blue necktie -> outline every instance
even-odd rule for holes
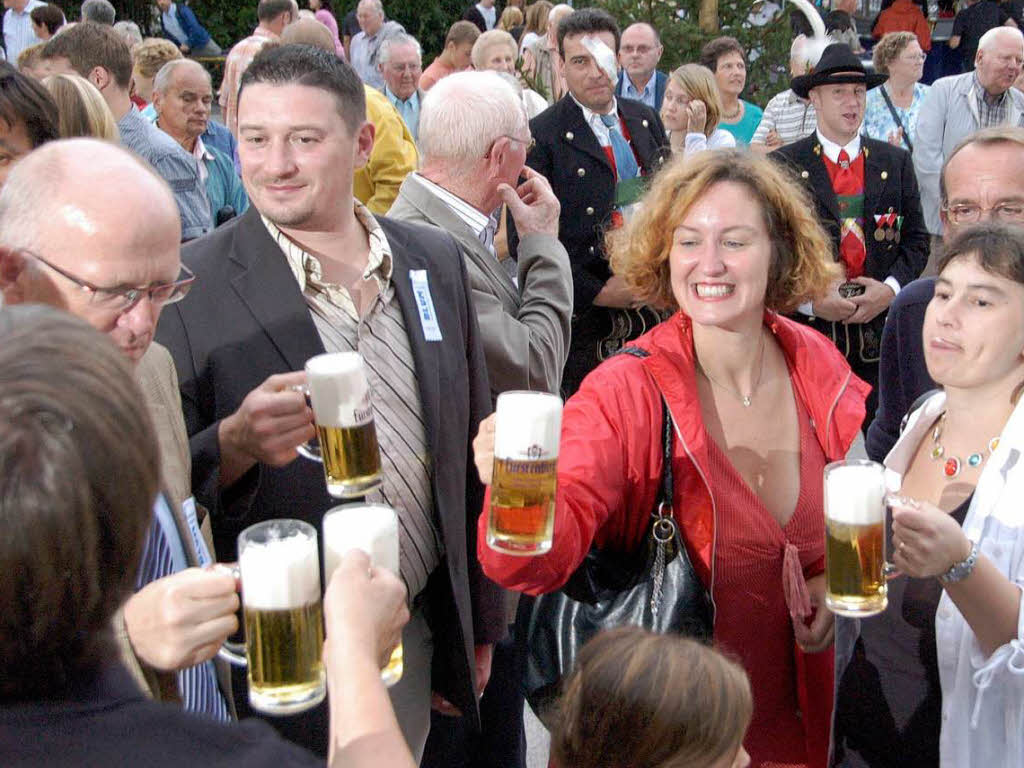
[[[608,129],[612,149],[619,181],[632,179],[639,175],[639,169],[631,147],[621,132],[617,114],[599,115],[602,122]]]

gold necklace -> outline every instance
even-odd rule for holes
[[[738,118],[742,110],[742,102],[738,101],[735,111],[731,114],[723,114],[722,118],[726,120],[732,120]]]
[[[763,374],[764,354],[765,345],[763,332],[762,331],[759,356],[760,360],[758,374],[756,379],[753,384],[749,395],[745,395],[720,383],[711,377],[698,358],[697,365],[700,371],[710,383],[725,391],[740,400],[745,407],[750,407],[752,403],[753,398],[756,394]]]

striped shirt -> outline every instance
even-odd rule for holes
[[[354,200],[356,216],[369,235],[370,252],[362,280],[375,282],[378,294],[372,306],[362,318],[346,287],[323,280],[320,260],[283,234],[267,217],[261,218],[269,233],[280,246],[306,300],[326,352],[359,351],[365,363],[382,463],[383,485],[366,495],[366,501],[390,505],[397,510],[400,524],[400,574],[407,587],[410,602],[426,586],[427,580],[444,555],[436,524],[431,478],[432,470],[413,355],[392,280],[393,261],[384,230],[365,206]]]
[[[769,131],[774,129],[784,145],[792,143],[806,137],[816,130],[816,113],[812,104],[798,97],[790,88],[773,97],[765,107],[761,120],[751,140],[751,144],[765,144]]]
[[[464,200],[426,178],[418,173],[414,172],[415,179],[443,203],[461,220],[465,223],[492,255],[496,254],[494,246],[494,236],[500,220],[501,206],[489,217]]]
[[[213,229],[212,216],[209,203],[196,161],[173,139],[143,117],[133,104],[130,110],[117,124],[122,145],[142,157],[170,185],[180,212],[183,241],[199,238]]]
[[[253,59],[262,49],[265,44],[272,41],[279,41],[280,37],[259,25],[252,35],[240,41],[233,46],[226,57],[218,100],[222,109],[223,121],[233,136],[237,137],[237,97],[241,78]]]
[[[13,8],[8,8],[3,17],[3,34],[7,60],[13,64],[16,64],[18,56],[24,49],[40,42],[35,33],[29,13],[35,8],[47,5],[40,0],[29,0],[20,13]]]
[[[188,568],[185,552],[165,494],[159,494],[154,505],[154,521],[147,534],[137,580],[137,590],[159,579]],[[208,716],[227,723],[231,719],[226,703],[219,689],[215,668],[211,660],[201,664],[183,669],[178,672],[178,682],[184,709],[189,712]]]

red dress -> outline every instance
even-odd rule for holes
[[[786,546],[795,546],[802,572],[819,565],[824,555],[823,474],[826,459],[800,400],[796,398],[799,425],[800,455],[800,486],[794,514],[783,528],[741,477],[722,450],[709,438],[709,484],[714,488],[718,532],[715,555],[716,602],[715,645],[740,662],[750,678],[754,702],[753,718],[745,742],[754,768],[787,768],[807,765],[807,748],[798,695],[798,675],[793,632],[783,581]]]

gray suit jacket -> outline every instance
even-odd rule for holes
[[[979,126],[977,103],[973,93],[975,73],[971,72],[939,79],[932,85],[921,106],[913,141],[914,147],[913,158],[927,230],[934,235],[942,235],[942,227],[939,215],[940,204],[940,173],[945,160],[960,141],[977,130]],[[1008,92],[1010,99],[1006,125],[1020,126],[1024,117],[1024,94],[1012,87]]]
[[[493,398],[506,390],[529,389],[558,393],[569,344],[572,309],[572,280],[567,252],[556,237],[530,234],[520,241],[518,253],[518,288],[504,268],[479,240],[471,228],[431,191],[418,174],[410,174],[403,183],[387,217],[439,227],[454,237],[465,262],[471,285],[474,305],[480,329]]]

